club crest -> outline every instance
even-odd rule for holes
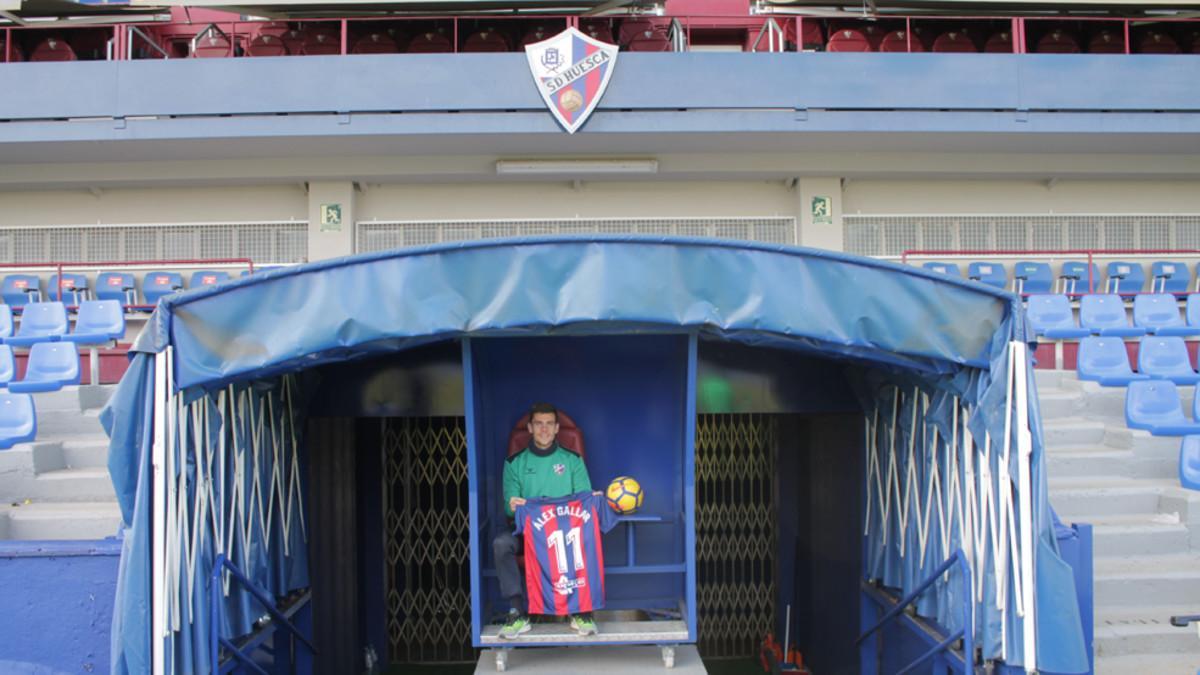
[[[556,475],[565,475],[565,465],[560,463],[552,465],[553,470]]]
[[[610,80],[618,54],[618,46],[595,40],[572,27],[541,42],[529,44],[525,48],[528,62],[536,85],[544,101],[554,116],[570,134],[576,132],[595,109]]]

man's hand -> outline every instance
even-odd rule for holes
[[[515,512],[517,507],[526,503],[526,499],[519,497],[514,496],[510,498],[509,503],[509,509]]]

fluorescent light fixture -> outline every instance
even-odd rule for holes
[[[654,159],[644,159],[536,160],[500,160],[496,162],[496,173],[510,175],[541,175],[568,176],[590,174],[655,174],[658,170],[658,162]]]

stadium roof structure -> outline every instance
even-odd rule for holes
[[[276,18],[318,18],[390,15],[435,15],[444,16],[501,13],[506,15],[521,14],[597,14],[635,7],[650,9],[662,4],[645,0],[354,0],[344,2],[331,2],[327,0],[254,0],[243,2],[222,0],[129,0],[132,6],[172,6],[220,10]]]
[[[1139,2],[1127,0],[867,0],[863,2],[831,2],[827,0],[757,0],[754,7],[758,13],[796,13],[808,15],[825,15],[869,17],[883,15],[916,15],[929,14],[949,16],[986,15],[998,16],[1019,15],[1105,16],[1179,18],[1200,13],[1200,3],[1193,0],[1156,0],[1152,2]]]
[[[103,2],[95,0],[0,0],[0,25],[28,25],[45,26],[55,22],[62,22],[74,25],[93,23],[104,25],[126,22],[146,22],[168,19],[168,8],[161,2],[145,2],[134,5],[127,0],[115,0]]]

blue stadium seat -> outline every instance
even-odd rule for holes
[[[968,265],[968,278],[1003,290],[1007,285],[1007,276],[1005,268],[1002,264],[989,262],[973,262]]]
[[[87,345],[104,344],[123,337],[125,333],[125,316],[120,302],[113,300],[84,301],[80,306],[73,332],[62,336],[61,340]]]
[[[12,311],[10,306],[5,304],[0,306],[0,338],[6,338],[12,336],[14,327]]]
[[[1167,261],[1155,261],[1151,267],[1151,292],[1182,294],[1187,293],[1191,284],[1191,276],[1187,265],[1181,262]]]
[[[955,277],[961,277],[961,273],[957,264],[953,263],[931,262],[923,263],[922,267],[927,270]]]
[[[101,300],[115,300],[121,302],[123,306],[136,304],[136,284],[133,274],[117,272],[104,272],[97,275],[96,288],[96,297]]]
[[[1091,333],[1086,329],[1079,328],[1075,323],[1069,300],[1066,295],[1050,294],[1032,296],[1028,298],[1026,309],[1027,315],[1037,335],[1053,339],[1085,337]]]
[[[26,305],[20,323],[14,336],[3,339],[4,344],[20,346],[30,346],[38,342],[49,342],[59,340],[61,336],[67,333],[68,323],[67,312],[64,304],[60,302],[37,302]]]
[[[1185,314],[1187,325],[1196,326],[1200,326],[1200,294],[1188,294],[1185,308]]]
[[[1105,292],[1130,294],[1142,292],[1145,283],[1144,269],[1140,263],[1124,261],[1113,261],[1108,264],[1106,269]]]
[[[194,289],[205,286],[215,285],[227,281],[231,278],[228,272],[219,270],[200,270],[193,273],[190,280],[189,288]]]
[[[1192,434],[1200,434],[1200,423],[1187,419],[1182,410],[1181,400],[1176,385],[1168,381],[1155,379],[1129,383],[1126,393],[1125,408],[1126,423],[1129,428],[1146,430],[1156,436],[1168,436]]]
[[[143,295],[148,305],[156,305],[159,299],[183,289],[183,282],[182,275],[175,272],[157,271],[147,273],[143,280]]]
[[[1078,261],[1068,261],[1063,263],[1059,277],[1060,291],[1073,294],[1099,291],[1101,286],[1101,279],[1099,275],[1098,267],[1094,262],[1091,266],[1091,274],[1089,280],[1089,267],[1087,263]]]
[[[6,276],[0,289],[0,294],[3,298],[4,302],[14,309],[19,309],[30,302],[36,302],[41,300],[40,277],[26,274],[11,274]]]
[[[79,352],[75,344],[59,342],[41,342],[31,346],[26,368],[25,376],[22,380],[10,382],[8,386],[9,391],[19,393],[29,393],[55,391],[66,385],[74,385],[80,382]]]
[[[16,374],[16,369],[15,358],[11,347],[7,345],[0,345],[0,387],[5,386],[15,378]]]
[[[37,428],[33,398],[27,394],[16,394],[5,392],[0,392],[0,449],[8,449],[19,443],[30,442],[36,438]]]
[[[62,293],[64,300],[58,296],[58,274],[51,275],[48,284],[48,295],[52,301],[64,301],[67,305],[77,306],[88,297],[89,283],[86,275],[75,273],[63,273],[62,278]]]
[[[1193,490],[1200,490],[1200,435],[1188,435],[1183,438],[1180,449],[1179,466],[1179,476],[1182,487]]]
[[[1131,326],[1127,316],[1124,302],[1121,297],[1113,294],[1091,294],[1081,296],[1080,301],[1079,319],[1082,327],[1089,329],[1091,333],[1104,336],[1140,336],[1146,334],[1146,328]]]
[[[1138,371],[1155,378],[1166,379],[1178,384],[1195,384],[1200,381],[1200,375],[1192,368],[1187,350],[1183,338],[1176,336],[1146,336],[1141,339],[1138,357]]]
[[[1079,379],[1099,382],[1102,386],[1124,386],[1134,381],[1150,379],[1148,375],[1133,372],[1131,368],[1125,342],[1121,338],[1111,337],[1086,337],[1080,340],[1077,358],[1077,374]]]
[[[1180,313],[1176,296],[1165,293],[1156,293],[1154,294],[1141,294],[1134,297],[1133,314],[1134,324],[1147,330],[1147,332],[1156,335],[1172,335],[1187,336],[1200,335],[1200,328],[1186,325]]]
[[[1014,271],[1015,291],[1019,293],[1036,294],[1048,293],[1051,291],[1052,279],[1050,264],[1041,262],[1021,261],[1015,264]]]

